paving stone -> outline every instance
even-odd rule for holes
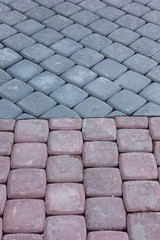
[[[65,119],[61,118],[53,118],[49,119],[49,124],[50,130],[80,130],[82,127],[82,119],[65,118],[63,118]]]
[[[82,152],[82,146],[83,144],[82,135],[80,131],[70,130],[63,130],[59,131],[54,131],[50,132],[48,142],[48,153],[51,155],[62,155],[71,154],[69,155],[81,154]]]
[[[124,116],[122,117],[120,116],[115,118],[116,127],[118,128],[135,129],[143,129],[148,128],[148,118],[146,117],[134,117],[128,116],[124,117]]]
[[[85,214],[87,229],[90,230],[122,230],[126,228],[126,215],[122,199],[121,198],[103,197],[97,197],[95,198],[90,198],[86,199],[86,207]]]
[[[151,39],[155,41],[159,39],[160,37],[160,28],[159,26],[152,23],[148,23],[144,25],[143,26],[136,30],[136,32],[143,36]]]
[[[114,231],[95,231],[93,232],[89,232],[88,235],[88,240],[93,240],[106,239],[104,238],[111,240],[129,240],[128,234],[126,232]]]
[[[154,24],[160,25],[160,12],[156,10],[152,10],[154,11],[151,11],[143,16],[142,15],[142,19],[143,19],[148,22],[150,22]]]
[[[5,155],[8,156],[10,155],[13,143],[13,133],[11,132],[0,132],[0,154],[1,156]]]
[[[30,199],[22,199],[18,200],[8,200],[6,204],[3,219],[3,229],[5,233],[24,233],[22,232],[29,233],[39,233],[43,231],[45,216],[45,214],[44,201],[40,200]]]
[[[159,64],[160,62],[160,51],[156,53],[152,56],[152,59],[158,62]]]
[[[30,0],[19,0],[17,1],[16,1],[12,3],[11,4],[10,6],[14,9],[15,9],[20,12],[24,13],[28,11],[33,8],[37,7],[38,5],[38,4]]]
[[[126,153],[120,154],[119,161],[120,170],[121,174],[123,180],[144,180],[157,179],[157,167],[155,159],[153,154],[149,153],[144,153],[140,152],[138,153],[134,152],[136,153]]]
[[[81,6],[80,8],[79,6],[69,2],[64,2],[64,3],[57,5],[59,6],[54,7],[54,11],[57,13],[66,17],[68,17],[73,14],[80,11],[81,10]]]
[[[48,138],[49,129],[48,124],[49,123],[45,120],[41,120],[35,119],[37,120],[29,120],[17,121],[16,124],[15,129],[15,133],[14,138],[16,143],[31,142],[46,142]]]
[[[44,27],[46,27],[41,24],[31,19],[28,19],[14,26],[14,28],[18,31],[30,36],[31,35],[43,29]]]
[[[11,49],[9,48],[4,48],[0,50],[1,59],[0,60],[0,67],[4,69],[8,68],[9,67],[13,64],[21,60],[23,58],[20,55]]]
[[[109,0],[104,0],[104,2],[115,7],[120,8],[125,7],[123,6],[127,5],[133,1],[129,0],[113,0],[115,1]]]
[[[46,144],[42,143],[35,143],[33,142],[34,138],[32,141],[32,143],[23,143],[17,144],[19,143],[14,144],[11,155],[11,167],[12,169],[17,168],[45,168],[47,157],[47,149]],[[24,141],[27,141],[27,139],[24,139]],[[37,140],[34,141],[38,141],[38,138]],[[29,119],[28,121],[30,121]]]
[[[10,169],[10,161],[9,157],[7,157],[1,156],[0,159],[0,183],[3,184],[1,183],[6,183]]]
[[[9,119],[13,118],[12,119],[16,117],[23,112],[22,111],[17,105],[16,105],[5,99],[1,99],[0,102],[0,118],[3,119]]]
[[[90,97],[84,100],[75,107],[74,108],[73,110],[77,112],[82,118],[102,117],[104,117],[109,113],[112,111],[112,107],[100,100],[93,97]]]
[[[9,81],[9,79],[10,81],[12,77],[5,71],[1,69],[0,70],[0,86]]]
[[[0,2],[4,3],[4,4],[8,5],[15,1],[16,0],[0,0]]]
[[[154,155],[157,165],[160,166],[160,142],[159,141],[155,141],[154,144],[154,149],[153,147],[154,153]]]
[[[67,0],[72,3],[77,4],[83,1],[84,0]]]
[[[102,2],[98,0],[86,0],[82,2],[78,5],[85,9],[92,12],[95,12],[105,7],[107,5]]]
[[[24,119],[22,120],[27,119],[35,119],[35,117],[31,115],[26,113],[24,113],[20,114],[17,118],[16,116],[16,120],[21,120]]]
[[[127,115],[117,110],[114,110],[116,111],[112,111],[109,115],[108,113],[107,118],[115,118],[117,116],[123,116]]]
[[[73,22],[72,20],[71,22],[71,20],[67,18],[57,14],[57,15],[51,17],[47,19],[42,23],[45,24],[47,27],[52,28],[57,31],[60,31],[69,26],[74,23]]]
[[[157,63],[149,58],[144,56],[140,54],[136,54],[134,55],[125,61],[124,64],[126,66],[130,69],[138,72],[142,74],[145,74],[158,65],[157,64]]]
[[[124,15],[126,16],[123,16],[117,20],[116,19],[115,23],[120,25],[121,26],[125,28],[127,28],[134,31],[135,30],[145,24],[145,21],[132,15],[128,14]]]
[[[20,239],[27,240],[42,240],[42,236],[38,234],[6,234],[5,236],[4,234],[3,240],[22,240]]]
[[[29,198],[30,199],[35,198],[33,199],[40,198],[44,198],[45,194],[46,184],[46,177],[45,170],[41,169],[18,169],[14,170],[11,170],[8,177],[7,188],[7,194],[9,199],[25,199]]]
[[[0,217],[0,238],[2,238],[2,219]]]
[[[117,141],[118,147],[120,152],[152,152],[152,140],[150,135],[149,130],[143,129],[120,129],[116,132],[118,133],[117,137]]]
[[[70,26],[69,26],[60,32],[64,35],[64,36],[72,39],[78,42],[79,41],[81,40],[92,33],[92,31],[85,27],[79,24],[76,23],[74,24]]]
[[[82,40],[79,42],[83,45],[90,48],[95,50],[98,51],[99,51],[106,47],[112,43],[112,41],[107,38],[96,33],[93,33]]]
[[[0,14],[0,20],[1,22],[6,24],[12,26],[21,22],[27,19],[27,17],[19,12],[14,10],[7,12],[5,12]]]
[[[59,87],[63,85],[65,83],[62,79],[55,75],[49,72],[45,71],[43,72],[32,79],[28,82],[34,89],[39,91],[47,95],[54,91]]]
[[[116,61],[120,62],[120,63],[132,56],[134,53],[134,51],[121,44],[117,43],[113,43],[102,50],[101,53],[107,57]]]
[[[72,15],[70,17],[71,20],[84,26],[86,26],[94,22],[99,19],[99,18],[100,17],[95,14],[91,12],[86,10],[81,10],[83,11],[79,11],[79,12]]]
[[[91,119],[85,119],[83,120],[82,131],[83,137],[85,141],[115,141],[116,139],[116,127],[115,123],[113,119],[98,119],[95,118]]]
[[[70,182],[68,183],[75,182],[82,182],[83,178],[83,166],[81,157],[77,156],[64,155],[62,156],[57,156],[49,157],[47,161],[46,171],[47,177],[47,182],[50,183],[65,183]]]
[[[154,118],[150,118],[149,121],[149,129],[153,140],[160,140],[160,129],[159,131],[160,118],[158,117]]]
[[[107,20],[108,19],[100,19],[95,22],[89,25],[89,28],[93,31],[105,36],[116,30],[118,27],[118,25],[112,22]]]
[[[62,55],[66,57],[68,57],[76,52],[82,48],[82,45],[68,38],[65,38],[61,40],[58,42],[53,44],[53,46],[52,44],[50,48],[56,52],[57,53]]]
[[[104,57],[104,56],[96,51],[86,47],[82,49],[81,49],[75,53],[69,58],[76,63],[81,65],[87,68],[91,68],[92,67],[98,63],[105,58]]]
[[[27,36],[22,33],[19,33],[15,35],[8,38],[3,41],[3,44],[8,47],[18,52],[22,50],[27,47],[31,46],[31,45],[35,44],[35,41],[31,38]]]
[[[44,6],[48,8],[51,8],[65,1],[63,0],[36,0],[37,3]]]
[[[38,6],[30,10],[26,13],[26,16],[36,21],[41,22],[54,15],[55,13],[49,9],[42,6]]]
[[[11,10],[12,9],[2,3],[0,3],[0,13],[2,13],[7,12]]]
[[[79,87],[83,87],[85,85],[89,82],[96,78],[97,74],[92,71],[88,69],[83,67],[84,66],[75,65],[77,66],[75,66],[71,68],[61,75],[62,78],[66,81],[75,85]]]
[[[111,6],[109,6],[107,7],[102,9],[95,13],[97,14],[101,17],[107,19],[111,21],[115,21],[116,20],[125,14],[124,12],[119,9],[115,8]]]
[[[154,0],[147,5],[147,6],[151,8],[156,10],[160,10],[160,2],[156,0]]]
[[[13,131],[15,126],[15,120],[11,119],[7,120],[3,119],[0,119],[0,131],[8,131],[6,132],[10,131]]]
[[[148,85],[151,83],[151,80],[145,76],[131,70],[130,70],[126,72],[114,81],[115,83],[121,87],[129,90],[135,93],[138,93]]]
[[[26,82],[30,79],[34,77],[34,76],[39,74],[43,69],[41,67],[34,63],[25,59],[13,65],[9,68],[7,70],[8,73],[12,75],[12,76],[21,80],[25,82]]]
[[[99,77],[87,84],[83,89],[91,95],[104,101],[105,101],[110,97],[116,93],[121,89],[120,87],[109,80],[105,78],[101,77]]]
[[[75,63],[69,59],[66,58],[58,54],[55,54],[55,55],[48,58],[41,63],[40,66],[44,68],[44,69],[49,71],[57,75],[59,75],[63,73],[67,70],[71,68],[71,67],[75,65]]]
[[[74,240],[79,238],[79,240],[86,240],[86,229],[85,220],[83,216],[75,216],[71,215],[69,216],[59,216],[47,217],[45,222],[44,233],[44,240],[57,238],[55,239],[59,240],[61,239],[65,240],[70,239],[70,240]],[[58,228],[58,232],[57,230]]]
[[[33,92],[33,88],[29,86],[21,81],[16,79],[14,79],[6,83],[0,87],[0,97],[3,98],[7,99],[12,102],[15,103],[24,97],[28,95]]]
[[[48,215],[63,215],[82,214],[84,213],[85,197],[84,189],[82,184],[72,183],[53,183],[55,184],[51,184],[47,185],[45,199],[46,211]]]
[[[140,95],[146,99],[148,101],[150,101],[156,104],[160,105],[160,84],[158,83],[152,83],[140,92]]]
[[[160,213],[147,212],[145,213],[138,213],[130,214],[128,215],[127,224],[128,222],[127,227],[129,234],[130,238],[134,240],[141,240],[141,237],[145,237],[146,240],[155,239],[160,233],[159,226],[158,228],[160,221]]]
[[[148,102],[148,103],[144,105],[138,110],[134,113],[135,117],[136,115],[141,116],[160,116],[160,106],[155,104],[151,102]]]
[[[135,1],[145,5],[147,4],[152,0],[135,0]]]
[[[121,75],[125,72],[126,72],[127,68],[119,63],[118,63],[115,61],[108,59],[106,59],[102,61],[93,67],[92,70],[94,71],[101,76],[109,79],[112,81]]]
[[[140,17],[150,11],[150,8],[147,7],[141,4],[134,2],[130,4],[125,6],[126,7],[124,7],[121,9],[127,13],[134,15],[137,17]]]
[[[113,32],[109,35],[108,34],[108,38],[112,40],[128,46],[130,44],[140,37],[141,36],[137,33],[128,29],[124,28],[118,28],[117,30]]]
[[[52,50],[38,43],[28,47],[21,51],[21,55],[25,58],[26,58],[36,63],[38,63],[53,55],[55,53]]]
[[[4,48],[4,45],[0,43],[0,49]]]
[[[129,182],[124,182],[123,185],[123,197],[125,206],[128,212],[135,212],[154,211],[159,211],[160,207],[160,186],[158,182],[156,181],[131,181]],[[136,195],[136,200],[135,198]]]
[[[90,169],[85,169],[84,174],[83,182],[85,190],[86,196],[89,197],[110,197],[121,196],[122,194],[122,182],[119,170],[114,168],[88,168]]]
[[[160,66],[158,66],[154,68],[147,74],[147,78],[148,77],[154,81],[158,82],[159,84],[160,82]]]
[[[0,216],[2,216],[4,211],[6,200],[7,200],[6,195],[6,186],[1,184],[0,185]]]

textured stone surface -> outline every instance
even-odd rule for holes
[[[160,118],[159,117],[157,118],[150,118],[149,121],[149,128],[151,135],[154,140],[160,140],[160,129],[159,131]]]
[[[127,128],[127,129],[131,128],[132,130],[132,128],[139,129],[137,128],[143,129],[148,128],[148,118],[146,117],[125,117],[117,116],[115,119],[116,127],[119,128]]]
[[[10,155],[13,143],[13,133],[11,132],[0,132],[0,154],[1,156],[5,155],[8,156]]]
[[[88,236],[88,240],[96,240],[108,238],[110,240],[129,240],[128,235],[127,233],[119,231],[95,231],[93,232],[89,232]]]
[[[80,130],[82,127],[82,119],[64,118],[66,119],[58,118],[53,118],[49,120],[49,124],[50,130],[71,130],[69,129],[74,130]]]
[[[2,216],[4,211],[4,209],[6,202],[7,198],[6,197],[6,186],[5,185],[1,185],[0,183],[0,216]]]
[[[10,161],[9,157],[1,156],[0,159],[0,181],[1,185],[2,183],[6,183],[10,169]]]

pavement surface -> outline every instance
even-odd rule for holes
[[[59,119],[41,120],[37,119],[23,120],[0,120],[0,240],[101,240],[160,240],[160,187],[159,183],[160,169],[160,117],[151,118],[143,117],[116,117],[115,120],[106,118],[78,119]]]
[[[14,119],[37,118],[71,117],[75,118],[104,117],[114,117],[118,115],[134,115],[155,116],[160,115],[160,68],[159,64],[160,60],[160,0],[154,0],[76,0],[0,0],[0,106],[0,118],[10,118]]]

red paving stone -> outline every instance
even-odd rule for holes
[[[6,186],[4,185],[0,185],[0,216],[2,216],[2,214],[3,214],[6,201],[7,197],[6,199]]]
[[[149,121],[149,127],[151,135],[153,140],[160,140],[160,117],[155,117],[157,118],[150,118]]]
[[[128,117],[130,116],[123,117],[119,116],[115,118],[116,127],[118,128],[133,129],[144,129],[148,128],[148,118],[146,117]]]
[[[4,240],[43,240],[41,235],[35,234],[8,234],[4,236],[3,239]]]
[[[9,132],[0,132],[0,156],[7,155],[5,156],[9,156],[11,152],[13,143],[13,133]]]
[[[15,120],[9,119],[11,120],[0,119],[0,131],[13,131],[15,126]]]
[[[5,183],[6,183],[10,169],[10,161],[9,157],[1,156],[0,157],[0,184]]]
[[[155,141],[154,144],[154,155],[158,166],[160,166],[160,141]]]
[[[118,231],[97,231],[93,232],[90,232],[88,235],[88,236],[87,240],[103,240],[101,239],[108,240],[129,240],[128,235],[127,233]]]
[[[2,219],[0,217],[0,240],[2,237]]]
[[[50,130],[80,130],[82,127],[82,119],[78,118],[77,119],[67,118],[57,118],[53,119],[49,119],[49,124]]]

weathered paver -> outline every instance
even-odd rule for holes
[[[30,240],[28,239],[33,240],[42,240],[42,236],[38,234],[26,234],[20,233],[22,234],[8,234],[4,235],[3,240],[21,240],[23,238],[25,240]]]
[[[68,130],[80,130],[82,127],[82,119],[66,118],[65,119],[61,118],[53,118],[49,120],[49,124],[50,130],[65,130],[63,129]]]
[[[4,48],[0,50],[1,57],[0,62],[0,68],[5,69],[9,67],[13,64],[14,64],[22,59],[22,57],[17,53],[11,49],[7,48]]]
[[[108,238],[110,240],[129,240],[128,235],[127,233],[119,231],[95,231],[93,232],[89,232],[88,234],[88,238],[86,239],[91,240],[96,240]]]
[[[130,129],[130,128],[136,129],[140,128],[138,129],[143,129],[148,128],[148,118],[146,117],[130,117],[126,116],[126,117],[117,116],[115,119],[116,127],[119,128],[125,128]]]

